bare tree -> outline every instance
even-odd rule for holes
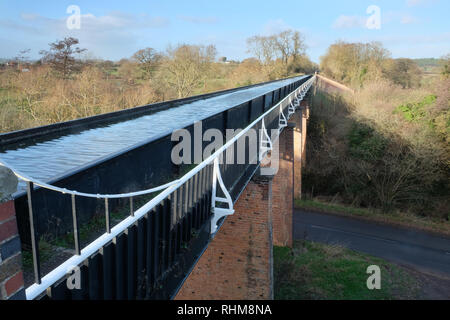
[[[291,57],[296,59],[305,54],[306,46],[302,35],[299,31],[287,30],[271,36],[256,36],[252,37],[247,40],[248,52],[253,53],[262,63],[267,64],[271,63],[274,59],[280,59],[284,65],[287,65]]]
[[[299,57],[304,56],[307,48],[305,42],[304,37],[299,31],[295,31],[292,35],[292,40],[293,50],[292,55],[294,59],[295,62]]]
[[[418,66],[413,60],[404,58],[399,59],[391,59],[387,60],[384,64],[384,73],[386,77],[396,84],[400,85],[404,88],[408,88],[419,87],[422,74],[421,70]]]
[[[287,65],[289,57],[293,55],[293,47],[291,44],[291,38],[292,30],[287,30],[275,35],[274,40],[275,46],[277,50],[278,50],[282,60],[283,64]]]
[[[29,57],[28,54],[30,53],[31,49],[24,49],[26,50],[21,50],[15,58],[14,60],[15,60],[19,63],[23,63],[28,61]]]
[[[252,53],[260,62],[263,66],[264,72],[269,79],[275,79],[286,76],[293,73],[304,72],[313,69],[313,64],[305,54],[306,47],[303,36],[299,31],[289,30],[284,31],[270,36],[255,36],[247,39],[248,52]]]
[[[132,60],[136,61],[139,65],[140,69],[142,70],[144,79],[150,79],[151,75],[155,70],[157,66],[160,62],[162,58],[162,56],[152,48],[146,48],[136,52],[132,57]]]
[[[74,71],[79,71],[80,67],[77,62],[74,56],[76,54],[80,54],[87,49],[82,49],[76,46],[79,42],[79,40],[75,38],[69,37],[62,40],[60,40],[50,44],[50,51],[40,51],[40,54],[43,55],[43,62],[49,64],[56,72],[60,74],[63,79],[67,79]]]
[[[247,38],[247,42],[248,52],[254,54],[257,59],[262,63],[267,65],[273,61],[276,57],[276,49],[275,38],[272,36],[268,37],[262,36],[255,36],[248,39]]]
[[[383,65],[390,56],[389,51],[384,48],[380,42],[364,43],[349,43],[340,41],[330,46],[325,56],[321,57],[321,70],[330,77],[336,80],[355,87],[361,87],[366,80],[379,80],[382,75],[382,71]]]
[[[168,74],[162,78],[167,82],[169,86],[175,89],[179,98],[187,97],[192,94],[193,90],[200,85],[205,78],[217,53],[215,46],[210,46],[180,45],[175,48],[169,48],[167,51],[167,56],[164,63],[166,73]]]
[[[28,62],[29,58],[28,54],[30,53],[31,49],[24,49],[23,51],[22,49],[14,59],[16,61],[17,65],[17,69],[20,69],[22,64],[26,64]]]

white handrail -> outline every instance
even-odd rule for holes
[[[46,189],[64,194],[72,195],[90,198],[105,199],[114,199],[134,197],[149,194],[163,190],[175,184],[178,180],[173,181],[164,185],[149,189],[131,193],[117,194],[112,195],[100,194],[93,194],[80,192],[54,186],[41,181],[37,179],[34,179],[25,174],[18,171],[11,166],[4,160],[0,159],[0,165],[8,168],[12,170],[12,171],[17,177],[26,182],[32,182],[33,184]]]

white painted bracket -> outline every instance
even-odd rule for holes
[[[224,184],[223,180],[221,176],[219,165],[219,158],[217,157],[214,161],[213,181],[212,192],[212,206],[213,216],[211,220],[211,235],[214,235],[217,231],[218,227],[217,224],[220,219],[226,216],[234,215],[233,203],[232,199],[229,193]],[[219,182],[219,185],[222,191],[226,198],[217,197],[217,182]],[[224,203],[228,205],[228,208],[224,208],[216,207],[217,203]]]
[[[273,150],[272,142],[266,128],[264,117],[262,120],[262,127],[260,133],[260,144],[259,157],[259,161],[262,161],[268,152]]]
[[[288,112],[288,119],[290,119],[293,114],[295,114],[296,109],[299,104],[297,99],[295,99],[294,102],[293,102],[289,105]]]
[[[287,120],[284,114],[282,109],[282,105],[280,105],[279,122],[278,134],[280,134],[282,129],[286,127],[287,127]]]
[[[309,88],[305,87],[304,87],[301,92],[301,96],[300,101],[301,99],[302,101],[305,96]]]

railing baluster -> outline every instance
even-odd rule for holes
[[[190,178],[187,183],[188,183],[188,190],[189,188],[188,197],[188,212],[192,207],[192,196],[193,178]]]
[[[197,215],[198,187],[198,177],[199,179],[198,172],[193,178],[193,190],[192,195],[193,193],[192,199],[193,197],[192,210],[192,225],[191,227],[196,229],[197,227]]]
[[[185,189],[184,187],[184,209],[183,216],[185,216],[187,214],[188,210],[189,192],[189,179],[184,185]]]
[[[193,198],[192,204],[195,208],[196,202],[197,204],[198,190],[198,174],[196,174],[193,178],[193,194],[192,198]]]
[[[178,195],[177,208],[177,223],[179,222],[182,217],[182,213],[183,195],[183,191],[184,185],[183,185],[178,188],[177,191]]]
[[[132,197],[130,197],[130,216],[133,217],[134,217],[134,198]]]
[[[29,210],[29,218],[31,237],[32,248],[33,262],[35,281],[36,284],[41,284],[40,258],[39,250],[39,246],[36,232],[35,227],[33,210],[32,201],[32,196],[34,189],[33,183],[28,181],[27,184],[27,194]]]
[[[205,167],[205,192],[208,193],[209,191],[209,169],[210,165],[209,165]]]
[[[178,190],[180,189],[177,189],[173,194],[173,199],[171,207],[172,207],[171,218],[171,228],[176,225],[178,214],[178,200],[179,194]]]
[[[202,170],[204,169],[200,170],[199,175],[199,188],[198,197],[201,198],[202,198],[204,193],[203,184],[204,170]]]
[[[106,231],[109,235],[111,232],[110,218],[109,207],[109,202],[108,198],[105,198],[105,209]]]
[[[213,174],[214,166],[212,163],[209,165],[208,176],[208,191],[210,192],[212,189],[213,183],[212,178],[213,180]]]
[[[80,241],[79,236],[78,224],[76,208],[76,200],[75,195],[72,194],[71,196],[72,204],[72,210],[73,226],[75,250],[76,255],[80,255],[81,253]]]
[[[207,190],[205,189],[207,189],[206,185],[207,187],[206,181],[207,183],[207,167],[206,167],[202,170],[203,172],[203,197],[206,194]]]
[[[202,207],[201,212],[200,222],[203,223],[205,218],[205,210],[204,206],[205,202],[204,200],[206,193],[206,171],[207,167],[206,167],[202,169],[201,174],[202,179],[201,180],[202,191],[201,194]]]

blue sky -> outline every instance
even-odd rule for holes
[[[437,57],[450,53],[450,0],[343,0],[339,1],[323,0],[285,0],[281,1],[263,0],[230,0],[226,1],[210,0],[130,0],[126,1],[120,0],[0,0],[0,57],[15,57],[20,50],[30,48],[32,57],[37,59],[39,50],[48,49],[48,43],[67,36],[79,37],[81,46],[88,49],[91,56],[115,60],[130,56],[139,49],[149,46],[163,51],[170,44],[186,43],[193,44],[215,44],[220,55],[233,59],[243,59],[249,56],[246,47],[246,38],[258,34],[267,35],[289,28],[301,31],[305,36],[309,56],[317,63],[329,45],[339,40],[364,42],[381,41],[394,57],[408,57],[412,58]],[[71,31],[66,27],[67,9],[70,5],[77,5],[81,10],[81,29]],[[371,4],[381,8],[381,30],[368,29],[365,24],[369,15],[366,11]]]

